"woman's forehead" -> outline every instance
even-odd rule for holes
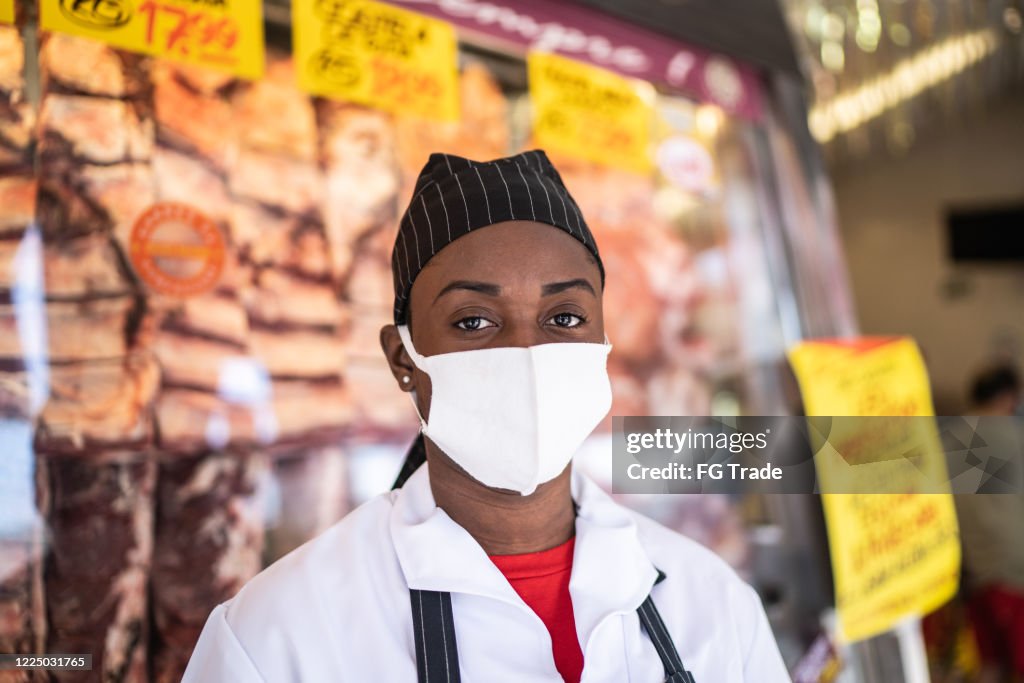
[[[500,284],[499,280],[507,281],[547,283],[552,278],[581,278],[592,280],[595,291],[600,288],[600,273],[596,260],[584,245],[563,231],[544,224],[527,221],[510,221],[477,229],[446,246],[427,263],[414,284],[413,290],[444,287],[448,281],[455,279],[469,279]],[[417,287],[422,279],[424,288]]]

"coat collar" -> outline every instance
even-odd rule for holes
[[[593,630],[606,616],[635,611],[649,593],[658,573],[640,542],[635,521],[629,512],[617,504],[592,481],[574,468],[571,487],[577,506],[575,552],[570,587],[580,642],[585,644]],[[436,505],[430,487],[426,463],[416,471],[396,494],[389,522],[394,547],[408,586],[413,589],[472,594],[495,599],[528,608],[472,536]]]

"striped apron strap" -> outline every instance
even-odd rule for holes
[[[451,598],[451,593],[410,589],[413,621],[418,683],[460,683],[460,674]],[[696,683],[692,674],[686,670],[668,631],[652,599],[649,595],[637,610],[641,623],[648,634],[664,667],[666,674],[666,683]],[[659,572],[658,582],[665,577]]]
[[[637,610],[641,623],[648,634],[664,667],[666,674],[666,683],[696,683],[693,675],[685,668],[676,648],[651,596],[649,595]]]
[[[410,589],[418,679],[419,683],[460,683],[460,672],[453,617],[451,593]]]

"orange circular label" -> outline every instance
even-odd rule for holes
[[[174,202],[161,202],[150,207],[135,221],[130,238],[129,258],[139,278],[154,292],[179,297],[189,297],[209,291],[217,285],[225,264],[226,246],[222,232],[215,222],[191,206]]]

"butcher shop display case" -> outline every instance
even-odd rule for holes
[[[298,87],[285,20],[268,10],[266,71],[255,81],[115,49],[89,39],[0,25],[0,546],[0,653],[91,653],[97,681],[178,681],[208,613],[263,567],[335,523],[351,508],[388,488],[419,425],[384,361],[377,336],[393,311],[390,257],[400,211],[427,156],[436,150],[486,160],[533,147],[525,49],[472,29],[472,17],[448,17],[460,27],[460,119],[432,122],[306,94]],[[837,254],[833,233],[820,227],[821,178],[811,177],[766,84],[749,68],[695,51],[706,77],[699,88],[656,81],[655,167],[649,174],[623,170],[548,151],[595,233],[607,273],[605,305],[615,415],[785,414],[797,409],[786,390],[784,351],[814,317],[826,328],[837,315],[829,301],[846,299],[841,277],[825,262],[793,250],[794,236],[811,235]],[[622,498],[711,547],[749,577],[758,571],[751,528],[773,520],[769,504],[720,496]],[[609,487],[610,418],[579,454],[579,465]],[[51,672],[55,680],[84,680],[73,672]],[[0,682],[26,678],[0,671]]]

